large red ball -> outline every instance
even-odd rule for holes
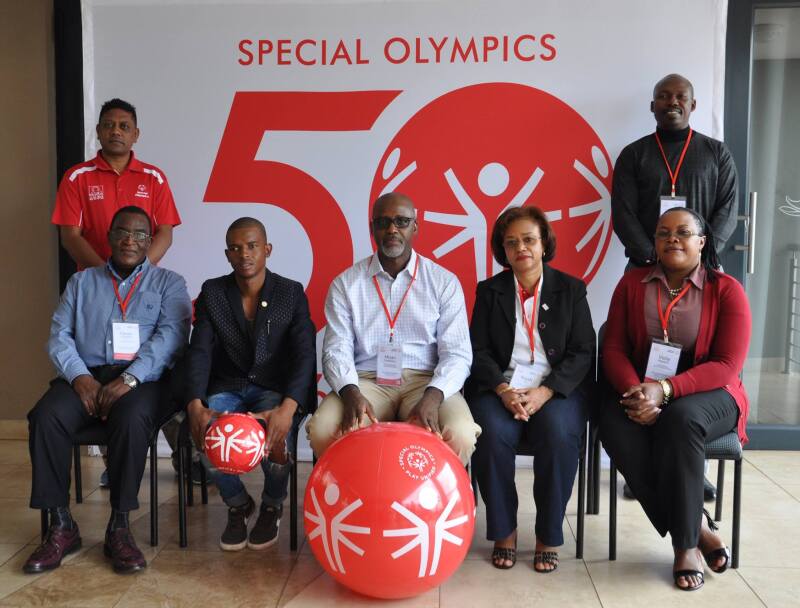
[[[401,423],[379,423],[347,435],[332,445],[314,467],[307,486],[304,505],[305,529],[313,553],[328,573],[345,586],[365,595],[382,598],[399,598],[415,596],[443,583],[461,564],[471,543],[474,527],[475,505],[470,481],[464,467],[450,448],[433,434],[413,425]]]
[[[205,452],[212,465],[217,469],[225,473],[234,474],[241,474],[249,472],[261,462],[265,452],[265,433],[263,428],[257,420],[245,414],[232,413],[219,416],[209,427],[205,436]]]

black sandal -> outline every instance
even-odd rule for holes
[[[688,569],[685,570],[673,571],[673,576],[675,585],[679,590],[686,591],[696,591],[704,586],[704,573],[700,571]],[[683,587],[678,584],[678,579],[682,577],[689,577],[691,576],[697,577],[700,579],[700,583],[696,586],[690,587],[692,586]]]
[[[492,564],[495,568],[502,569],[510,569],[516,564],[517,554],[516,543],[514,548],[501,547],[496,547],[494,548],[491,556]],[[510,566],[503,563],[504,561],[511,561]]]
[[[554,551],[535,551],[534,554],[533,564],[535,572],[545,574],[551,573],[558,569],[559,562],[558,553]],[[550,569],[541,569],[537,568],[537,564],[542,565],[547,565],[554,566]]]
[[[728,568],[731,561],[731,553],[728,545],[720,548],[715,549],[703,554],[705,560],[712,572],[719,574],[724,573]],[[703,509],[703,512],[706,518],[709,529],[713,532],[718,531],[718,527],[707,510]],[[721,558],[725,558],[724,563],[720,566],[715,567],[711,565]]]

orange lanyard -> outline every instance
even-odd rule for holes
[[[669,318],[673,309],[678,302],[687,292],[691,285],[688,281],[687,283],[678,294],[667,306],[665,311],[662,311],[661,294],[661,288],[659,287],[657,294],[657,300],[658,310],[664,337],[664,341],[669,342],[668,334],[668,330],[667,330]]]
[[[530,359],[532,365],[534,362],[535,342],[534,329],[534,323],[536,312],[538,290],[540,278],[534,286],[532,295],[533,301],[532,311],[530,320],[529,322],[525,312],[525,310],[523,294],[524,290],[520,284],[518,294],[520,302],[523,325],[527,332],[531,354]]]
[[[122,313],[122,320],[125,321],[127,308],[133,294],[142,276],[141,272],[132,283],[127,295],[123,301],[119,293],[117,279],[111,274],[111,279],[113,284],[116,297]]]
[[[385,314],[390,328],[390,332],[389,343],[393,341],[394,328],[397,320],[412,286],[416,278],[419,265],[419,256],[417,256],[414,269],[411,280],[407,288],[395,313],[394,316],[391,315],[377,279],[377,275],[373,275],[373,280],[377,291],[384,309]]]
[[[688,136],[684,145],[674,172],[674,174],[670,166],[658,134],[656,131],[655,136],[657,143],[671,180],[671,196],[674,198],[676,194],[676,184],[678,176],[680,170],[690,142],[693,134],[693,129],[689,128]]]

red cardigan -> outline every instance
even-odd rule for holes
[[[729,275],[718,273],[714,282],[706,280],[703,292],[703,304],[695,350],[693,367],[671,378],[675,398],[694,393],[723,388],[732,395],[740,411],[737,430],[741,442],[747,443],[745,428],[750,405],[740,375],[748,350],[751,332],[751,315],[748,301],[741,284]],[[602,347],[602,363],[606,377],[618,393],[623,393],[631,386],[641,382],[637,369],[645,370],[651,340],[646,331],[644,311],[645,284],[641,281],[650,272],[650,268],[637,268],[626,273],[618,284],[611,300]]]

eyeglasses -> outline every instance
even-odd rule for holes
[[[667,240],[674,236],[681,240],[687,240],[693,236],[703,236],[702,234],[685,229],[680,229],[673,233],[669,231],[664,230],[656,232],[654,236],[658,240]]]
[[[532,247],[538,242],[542,240],[542,238],[538,236],[525,236],[521,242],[527,247]],[[520,244],[520,241],[516,239],[509,239],[504,241],[503,242],[503,247],[510,250],[514,250],[518,248]]]
[[[131,232],[121,228],[110,230],[109,234],[111,239],[115,241],[122,241],[130,238],[137,242],[142,242],[147,240],[151,235],[142,231],[135,231]]]
[[[403,229],[408,227],[414,219],[414,218],[399,215],[394,217],[388,217],[384,216],[373,218],[372,223],[374,228],[380,230],[384,230],[388,228],[390,224],[394,224],[399,229]]]

